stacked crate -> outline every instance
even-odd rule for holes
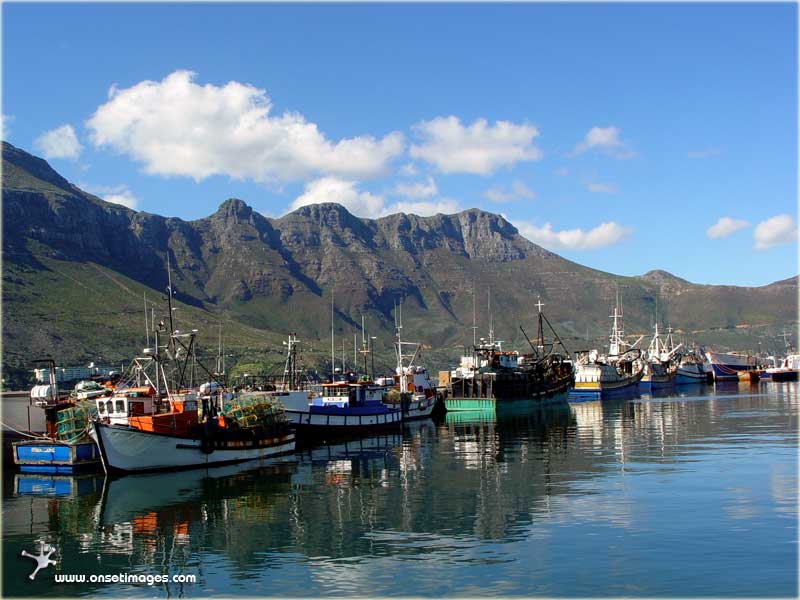
[[[284,407],[279,401],[268,395],[252,393],[253,394],[243,394],[235,397],[224,405],[225,416],[236,420],[241,427],[246,428],[254,427],[258,425],[271,425],[285,420]]]
[[[93,403],[84,403],[59,411],[56,415],[56,436],[59,441],[75,441],[83,436],[87,431],[88,421],[93,415],[95,408]]]

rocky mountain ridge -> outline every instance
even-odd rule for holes
[[[405,334],[452,352],[472,336],[473,288],[479,328],[487,329],[487,299],[491,293],[495,329],[511,343],[520,343],[519,324],[533,322],[535,300],[542,298],[549,316],[575,344],[606,336],[608,312],[618,289],[624,305],[628,331],[648,332],[654,317],[657,296],[660,316],[685,331],[731,330],[744,323],[780,327],[796,321],[797,277],[758,288],[696,285],[662,271],[651,271],[640,277],[623,277],[584,267],[537,246],[520,235],[516,228],[501,216],[472,208],[456,214],[427,217],[397,214],[373,220],[358,218],[336,203],[304,206],[278,219],[266,218],[239,199],[226,199],[214,214],[191,222],[137,211],[103,201],[69,183],[42,160],[4,142],[3,147],[3,204],[4,308],[7,323],[20,322],[31,301],[21,304],[21,291],[52,265],[97,265],[159,293],[167,284],[167,259],[182,303],[270,332],[298,331],[309,339],[323,338],[329,329],[331,295],[336,308],[337,331],[351,336],[365,314],[368,331],[391,336],[395,304],[403,299]],[[58,319],[40,321],[42,340],[58,337]],[[53,279],[52,295],[75,282]],[[92,299],[85,308],[90,309],[103,299]],[[85,319],[78,306],[74,318]]]

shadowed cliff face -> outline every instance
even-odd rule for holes
[[[628,332],[649,333],[658,296],[659,313],[682,330],[728,329],[743,323],[787,324],[796,318],[797,277],[760,288],[695,285],[663,271],[652,271],[641,277],[622,277],[579,266],[528,241],[501,216],[473,209],[456,214],[427,217],[397,214],[373,220],[359,218],[333,203],[305,206],[278,219],[268,219],[237,198],[224,201],[213,215],[194,221],[162,217],[107,203],[71,185],[42,160],[3,143],[3,251],[6,264],[4,302],[7,324],[31,308],[31,297],[20,303],[19,289],[36,285],[37,274],[45,271],[44,259],[73,264],[97,264],[158,292],[167,286],[167,256],[181,301],[269,331],[298,331],[308,337],[324,336],[329,327],[330,299],[334,294],[338,329],[350,332],[365,314],[368,332],[391,332],[395,302],[403,298],[405,334],[436,347],[451,349],[471,338],[474,287],[479,329],[487,329],[487,298],[491,290],[495,329],[507,342],[521,342],[518,326],[533,322],[536,298],[541,296],[551,321],[560,325],[565,338],[603,337],[607,331],[609,311],[619,286]],[[83,311],[99,310],[103,295],[74,308],[74,319],[82,319]],[[59,317],[39,320],[45,338],[56,335]],[[20,335],[12,343],[25,344]],[[75,285],[64,278],[62,286]]]

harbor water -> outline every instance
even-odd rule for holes
[[[498,413],[449,413],[443,420],[414,423],[395,433],[315,447],[281,459],[206,470],[106,479],[100,474],[68,477],[5,474],[3,493],[3,594],[9,596],[195,597],[202,596],[575,596],[754,597],[796,596],[798,589],[798,383],[704,385],[610,401],[537,406],[515,405]],[[90,575],[194,575],[195,582],[122,583],[88,582]],[[20,552],[37,553],[43,542],[55,549],[56,565],[45,567],[30,581],[35,562]],[[55,583],[56,575],[85,574],[85,583]]]

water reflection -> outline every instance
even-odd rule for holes
[[[70,479],[18,476],[4,491],[4,594],[9,595],[174,595],[237,594],[294,595],[544,594],[549,595],[622,594],[675,595],[677,587],[689,594],[733,594],[758,580],[742,560],[769,542],[772,586],[794,584],[797,495],[796,450],[798,399],[796,383],[752,388],[682,389],[675,395],[645,395],[635,400],[513,407],[494,413],[449,413],[441,423],[420,422],[397,433],[307,449],[286,459],[201,471],[133,476],[115,480],[93,477]],[[53,585],[52,573],[28,584],[18,555],[23,548],[31,550],[38,539],[59,547],[59,572],[197,574],[201,581],[191,587],[169,583],[159,588]],[[562,567],[578,559],[594,580],[568,577]],[[715,577],[691,577],[699,563]],[[668,573],[680,567],[684,583],[676,583]],[[775,566],[793,565],[775,579]],[[670,553],[666,563],[657,553]]]

